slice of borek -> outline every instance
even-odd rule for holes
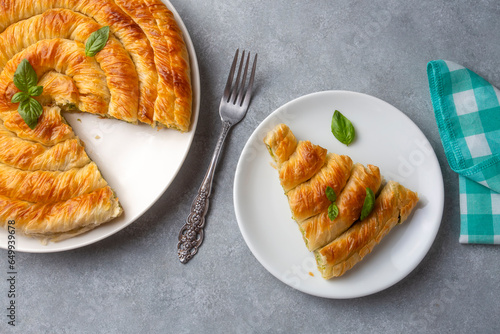
[[[327,152],[327,150],[308,141],[297,141],[291,130],[285,124],[279,124],[267,134],[264,141],[279,173],[279,179],[287,197],[293,220],[297,222],[308,250],[314,251],[319,270],[324,278],[328,279],[342,275],[365,257],[397,223],[403,223],[419,201],[417,194],[395,182],[389,181],[375,201],[375,206],[369,216],[362,221],[360,219],[368,188],[376,195],[382,183],[382,177],[378,167],[371,165],[353,164],[350,157]],[[336,196],[334,204],[325,194],[328,187],[332,188]],[[329,216],[329,207],[333,203],[338,209],[338,214],[334,217]]]
[[[97,166],[87,155],[81,142],[61,116],[59,107],[46,107],[37,127],[32,130],[14,112],[4,122],[0,122],[0,147],[3,147],[0,154],[0,220],[5,229],[8,221],[15,221],[16,232],[31,237],[36,237],[44,243],[51,241],[60,241],[80,234],[95,228],[121,215],[122,209],[117,196],[104,179]],[[33,142],[36,137],[39,142]],[[10,131],[7,127],[17,132]]]

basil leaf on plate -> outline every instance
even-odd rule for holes
[[[29,99],[30,96],[27,93],[23,92],[19,92],[15,94],[14,94],[11,100],[12,103],[18,103],[23,101]]]
[[[373,209],[375,202],[375,196],[373,192],[370,188],[366,188],[366,194],[364,202],[361,213],[360,220],[364,220],[371,212]]]
[[[41,115],[43,111],[43,108],[39,102],[33,98],[30,97],[19,104],[18,112],[23,119],[30,128],[33,129],[35,128],[38,122],[38,119]]]
[[[341,142],[346,145],[348,145],[354,140],[355,134],[355,130],[352,124],[349,119],[348,119],[341,113],[336,109],[332,117],[331,128],[332,134]]]
[[[336,204],[334,203],[332,203],[328,208],[328,216],[331,221],[332,221],[338,216],[339,212],[339,210]]]
[[[102,50],[106,44],[109,37],[109,26],[104,26],[91,34],[87,40],[85,47],[85,52],[86,56],[91,57],[95,56],[98,52]]]
[[[30,87],[36,86],[38,80],[37,75],[35,71],[27,59],[23,59],[17,68],[14,74],[13,80],[14,84],[19,90],[23,92],[28,93]]]

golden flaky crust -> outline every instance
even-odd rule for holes
[[[67,200],[93,191],[97,189],[105,187],[107,183],[102,177],[96,165],[92,162],[81,168],[75,168],[65,171],[23,171],[15,168],[0,164],[0,194],[7,197],[34,203],[52,203]]]
[[[141,27],[148,40],[153,52],[153,58],[158,73],[157,80],[157,97],[155,101],[153,121],[157,121],[156,116],[159,114],[166,116],[163,119],[167,126],[172,126],[174,121],[173,118],[175,98],[172,86],[171,74],[169,69],[168,46],[163,40],[158,27],[151,13],[143,0],[115,0],[116,4]]]
[[[317,145],[313,145],[310,141],[300,141],[297,145],[295,152],[290,156],[288,160],[283,163],[279,169],[279,176],[281,184],[285,192],[287,192],[295,187],[311,178],[324,166],[326,158],[327,150]]]
[[[294,219],[299,222],[318,214],[329,206],[330,202],[325,193],[327,187],[331,187],[335,192],[335,194],[340,194],[351,174],[352,162],[351,158],[344,155],[340,156],[330,152],[327,156],[326,163],[310,180],[299,185],[287,193],[289,205]]]
[[[42,115],[38,120],[38,124],[34,129],[30,129],[26,123],[16,111],[7,112],[0,114],[0,118],[3,118],[3,124],[5,128],[14,133],[20,138],[40,143],[44,145],[51,146],[75,138],[75,134],[70,126],[64,122],[60,112],[60,108],[56,106],[50,107],[44,105]]]
[[[376,194],[381,184],[381,175],[378,167],[371,165],[364,166],[360,164],[355,164],[346,185],[337,198],[336,204],[339,210],[338,216],[334,220],[330,220],[327,206],[323,209],[321,213],[302,222],[299,226],[309,251],[313,251],[325,245],[335,239],[352,225],[360,216],[366,194],[366,188],[370,188]]]
[[[382,190],[375,203],[375,207],[368,217],[363,220],[356,223],[349,229],[336,239],[329,244],[315,252],[319,270],[324,278],[338,277],[342,275],[369,254],[372,250],[387,234],[396,224],[403,223],[416,205],[418,201],[418,195],[410,190],[395,182],[389,181]]]
[[[182,131],[188,131],[191,121],[192,99],[191,76],[188,51],[181,31],[172,12],[159,0],[144,0],[155,19],[163,39],[167,41],[170,62],[167,67],[170,71],[175,98],[174,117],[174,127]],[[162,117],[155,111],[155,120],[161,121]],[[159,70],[160,76],[165,76],[164,70]],[[156,44],[153,45],[156,53]]]
[[[153,120],[163,125],[183,131],[188,131],[191,119],[192,99],[189,60],[187,50],[180,30],[171,11],[160,1],[154,0],[115,0],[116,4],[134,20],[142,29],[148,38],[154,54],[154,60],[158,75],[158,87]]]
[[[276,163],[278,168],[286,161],[287,161],[292,154],[296,150],[297,144],[297,139],[286,124],[279,124],[272,130],[267,133],[264,139],[264,142],[267,148],[273,159]]]
[[[116,217],[121,214],[122,210],[113,192],[110,187],[105,187],[89,193],[63,201],[52,203],[32,203],[25,201],[10,198],[0,195],[0,220],[4,225],[4,229],[7,221],[15,217],[16,231],[29,236],[34,236],[53,239],[57,238],[60,240],[63,234],[67,233],[71,236],[77,231],[83,228],[93,228]]]
[[[69,169],[82,167],[89,163],[90,160],[80,142],[77,138],[67,140],[52,146],[47,146],[28,140],[24,140],[20,138],[14,133],[6,129],[0,121],[0,163],[23,170],[36,171],[40,170],[51,171],[64,171]]]

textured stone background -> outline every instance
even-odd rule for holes
[[[253,0],[172,0],[191,34],[197,53],[201,75],[201,111],[193,145],[182,169],[170,187],[152,208],[128,228],[98,243],[76,250],[53,254],[18,254],[18,326],[12,331],[4,314],[0,323],[0,332],[37,333],[220,333],[319,333],[332,332],[387,333],[498,333],[500,329],[500,247],[459,245],[458,178],[448,167],[432,112],[425,69],[428,60],[445,59],[463,64],[500,87],[500,6],[498,1],[401,1]],[[239,232],[233,208],[233,178],[240,152],[251,133],[268,114],[283,104],[304,94],[331,89],[358,91],[379,97],[400,109],[416,123],[429,139],[438,156],[445,182],[445,212],[439,233],[429,253],[411,274],[393,287],[371,296],[352,300],[329,300],[306,295],[282,283],[266,271],[252,255]],[[186,266],[178,262],[176,254],[177,235],[208,165],[220,126],[217,110],[232,54],[237,47],[259,52],[258,89],[248,116],[231,133],[216,176],[206,230],[206,239],[198,255]],[[0,305],[5,315],[7,283],[3,279],[0,288]],[[6,268],[6,261],[2,260],[0,268]]]

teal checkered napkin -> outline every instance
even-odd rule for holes
[[[437,60],[428,63],[427,70],[431,97],[437,123],[443,146],[451,169],[459,174],[461,228],[459,242],[464,243],[489,244],[500,244],[500,91],[477,74],[464,67],[449,61]]]

